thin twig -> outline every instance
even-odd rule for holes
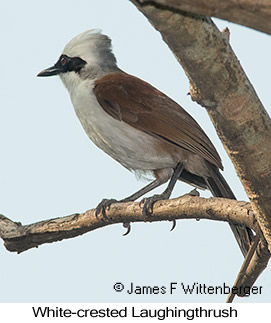
[[[244,261],[242,265],[240,270],[233,287],[230,292],[226,301],[226,303],[232,303],[236,294],[237,293],[233,293],[233,288],[238,287],[236,288],[240,287],[240,283],[246,273],[248,267],[260,241],[259,237],[257,236],[256,235],[252,243]]]

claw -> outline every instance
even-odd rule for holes
[[[103,219],[106,220],[108,219],[106,215],[106,211],[111,209],[110,208],[111,204],[115,203],[118,201],[114,199],[103,199],[98,205],[96,208],[95,213],[96,218],[98,219],[99,214],[101,214]]]
[[[176,219],[172,220],[172,226],[170,230],[170,232],[174,230],[176,226],[176,220],[174,220]]]
[[[142,205],[143,202],[142,211],[142,215],[146,217],[151,216],[153,213],[153,205],[155,201],[152,201],[152,198],[144,198],[146,199],[142,200],[140,204]]]
[[[130,233],[131,229],[131,224],[129,223],[123,223],[123,227],[127,229],[127,231],[122,235],[124,236],[128,235]]]
[[[139,207],[143,209],[145,201],[145,198],[143,198],[139,203]]]
[[[154,195],[154,196],[142,199],[139,204],[142,209],[142,215],[146,217],[151,216],[153,213],[153,207],[155,203],[156,202],[165,198],[161,195]],[[143,207],[142,205],[143,203]]]

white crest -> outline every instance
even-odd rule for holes
[[[97,29],[91,29],[79,34],[72,39],[64,48],[63,53],[70,57],[79,57],[86,61],[89,65],[116,65],[116,60],[112,52],[111,47],[111,39],[107,36],[101,33],[101,30]]]

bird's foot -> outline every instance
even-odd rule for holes
[[[95,210],[95,214],[96,218],[98,218],[100,214],[104,220],[108,220],[108,217],[106,215],[106,211],[109,210],[110,210],[110,206],[114,203],[115,203],[119,202],[115,199],[103,199],[98,205]]]
[[[140,207],[142,207],[142,214],[147,217],[152,215],[153,213],[153,209],[154,203],[160,200],[164,200],[165,198],[166,197],[162,194],[158,194],[151,197],[142,199],[140,202]],[[172,226],[170,230],[171,231],[173,231],[175,229],[176,225],[176,219],[172,220]]]
[[[142,209],[142,215],[146,217],[151,216],[153,213],[153,207],[155,202],[162,200],[163,200],[166,198],[162,195],[164,194],[157,194],[151,197],[143,198],[140,202],[140,206]]]
[[[126,232],[122,235],[124,236],[128,235],[130,233],[131,229],[131,224],[129,223],[123,223],[123,227],[126,228]]]
[[[98,205],[96,208],[95,213],[96,218],[98,219],[99,215],[101,215],[103,220],[108,222],[108,218],[106,214],[106,212],[108,209],[109,211],[112,204],[117,203],[126,202],[126,199],[119,201],[115,199],[103,199]],[[130,223],[123,223],[123,227],[127,229],[123,236],[125,236],[129,234],[131,230],[131,226]]]
[[[188,193],[182,196],[188,195],[191,196],[200,196],[200,194],[197,190],[196,188],[192,190]],[[173,231],[175,228],[177,223],[175,219],[173,220],[172,221],[172,226],[170,230],[171,231]]]
[[[176,226],[176,220],[174,220],[176,219],[172,220],[172,226],[170,230],[170,232],[174,230]]]

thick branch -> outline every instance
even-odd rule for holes
[[[190,81],[190,93],[193,100],[206,107],[209,114],[224,145],[233,162],[237,172],[243,184],[254,209],[258,221],[271,250],[271,150],[270,140],[271,136],[271,121],[244,72],[232,50],[228,42],[228,35],[219,31],[209,17],[184,14],[151,5],[142,5],[136,0],[131,0],[161,34],[163,38],[182,65]]]
[[[108,221],[101,218],[97,219],[93,209],[81,214],[74,214],[60,218],[56,218],[43,221],[28,225],[23,225],[12,221],[0,214],[0,237],[4,240],[4,244],[7,250],[19,253],[46,243],[50,243],[78,236],[90,231],[115,223],[140,222],[171,221],[174,219],[205,219],[223,221],[245,225],[253,229],[257,234],[261,234],[258,230],[258,226],[253,213],[250,203],[233,200],[218,198],[212,198],[206,199],[187,195],[180,198],[157,202],[154,206],[154,214],[150,217],[146,218],[142,216],[142,210],[137,203],[114,204],[107,212]],[[250,267],[241,283],[242,286],[252,286],[255,280],[266,266],[270,257],[267,247],[263,243],[261,249],[255,256],[256,266]],[[259,263],[259,256],[261,263]]]
[[[181,219],[205,219],[230,222],[248,226],[261,236],[250,203],[218,198],[212,198],[206,199],[194,196],[187,195],[180,198],[157,202],[154,206],[154,214],[150,217],[146,218],[142,216],[142,211],[138,203],[113,204],[107,212],[107,221],[101,218],[97,219],[93,210],[86,211],[85,213],[71,215],[60,218],[56,218],[27,225],[21,225],[20,223],[14,222],[0,214],[0,236],[4,241],[5,248],[10,251],[14,251],[19,253],[46,243],[49,243],[75,237],[96,229],[115,223],[140,222],[171,221]],[[240,286],[252,286],[256,279],[267,265],[270,257],[269,251],[264,243],[261,243],[261,247],[254,256],[252,264],[245,273],[244,278],[240,283]]]
[[[243,224],[257,231],[257,227],[251,207],[249,203],[226,199],[216,198],[205,199],[200,197],[184,196],[180,198],[158,202],[154,205],[154,214],[147,218],[142,215],[142,210],[139,206],[139,203],[123,203],[113,204],[107,212],[107,222],[102,218],[97,219],[93,209],[81,214],[74,214],[60,218],[56,218],[43,221],[28,225],[23,225],[12,221],[2,215],[0,217],[0,237],[4,240],[6,249],[10,251],[15,251],[19,253],[42,244],[61,240],[74,237],[110,224],[116,223],[139,222],[170,221],[174,219],[206,219],[222,221],[228,221]]]
[[[139,0],[140,3],[144,4],[153,3],[151,4],[161,5],[196,14],[199,14],[211,17],[215,17],[227,20],[239,24],[270,34],[271,34],[271,4],[270,0],[221,0],[146,0]]]

